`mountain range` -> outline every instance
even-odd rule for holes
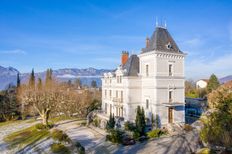
[[[95,80],[99,88],[101,85],[101,77],[102,77],[104,73],[112,71],[113,70],[105,69],[99,69],[91,68],[92,67],[84,69],[72,68],[68,68],[53,70],[53,75],[58,81],[62,82],[66,82],[70,80],[73,82],[74,81],[78,78],[81,80],[82,85],[85,85],[90,86],[92,81]],[[10,85],[16,85],[17,76],[18,72],[20,74],[21,82],[24,83],[28,82],[28,81],[30,74],[31,73],[21,73],[16,69],[12,67],[4,67],[0,66],[0,90],[6,89]],[[232,75],[230,75],[219,79],[220,83],[222,84],[232,80]],[[46,75],[46,71],[42,72],[35,73],[36,78],[40,78],[39,77],[43,80],[45,80]]]
[[[53,75],[58,81],[65,82],[71,80],[72,82],[78,78],[81,80],[82,85],[85,85],[90,86],[92,81],[95,80],[99,88],[101,85],[101,77],[102,77],[104,73],[112,71],[113,70],[105,69],[99,69],[91,68],[92,67],[84,69],[72,68],[68,68],[53,70]],[[30,75],[30,73],[21,73],[16,69],[12,67],[4,67],[0,66],[0,90],[6,89],[10,85],[16,85],[17,75],[19,72],[20,74],[20,78],[22,83],[27,83]],[[39,77],[43,80],[45,80],[46,75],[46,71],[42,72],[35,73],[36,78],[40,78]]]

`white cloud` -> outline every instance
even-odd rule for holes
[[[27,53],[23,50],[19,49],[15,49],[13,50],[4,50],[0,51],[0,54],[15,54],[24,55]]]
[[[194,59],[189,62],[188,63],[188,58],[186,61],[186,77],[189,78],[196,79],[194,80],[201,78],[208,78],[212,73],[216,74],[219,78],[224,76],[231,75],[232,75],[232,68],[231,70],[232,62],[232,54],[226,54],[228,55],[224,55],[213,60],[207,59],[208,58],[202,59]]]

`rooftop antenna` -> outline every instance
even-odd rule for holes
[[[167,28],[167,24],[165,19],[164,23],[165,21],[164,26],[166,28]]]
[[[156,16],[156,27],[158,27],[158,20]]]

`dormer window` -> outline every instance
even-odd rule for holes
[[[167,47],[167,49],[171,49],[172,47],[171,43],[170,42],[166,45]]]

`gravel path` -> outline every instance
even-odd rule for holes
[[[100,144],[105,141],[105,136],[90,128],[84,126],[80,126],[78,121],[65,121],[58,125],[57,128],[62,130],[65,131],[70,138],[74,143],[78,141],[79,142],[80,142],[82,146],[84,146],[87,153],[88,153],[96,148],[95,147],[99,145]]]

